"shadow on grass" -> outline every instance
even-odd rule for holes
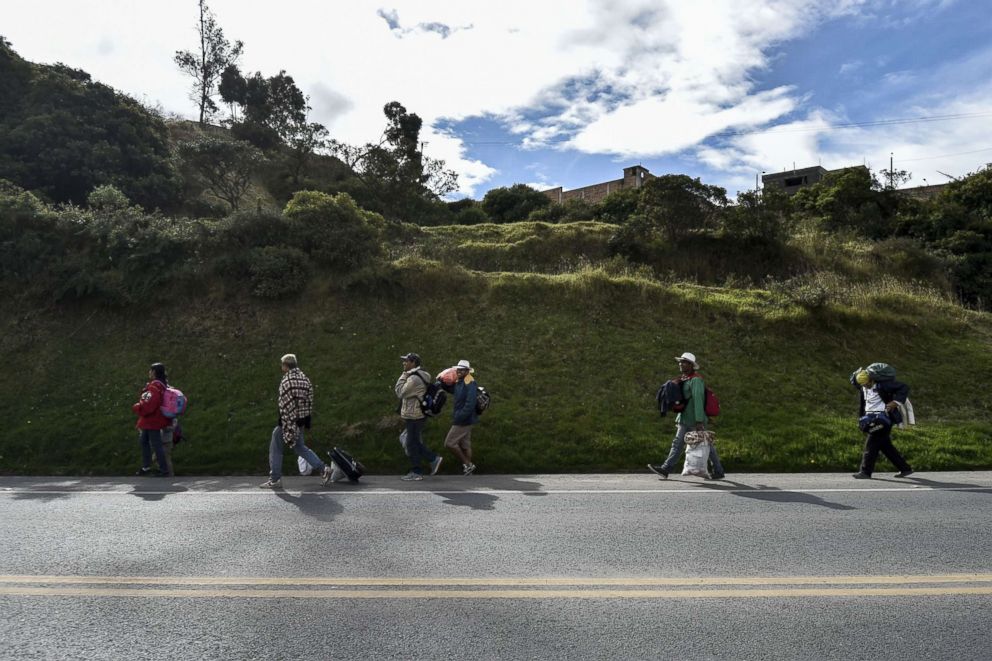
[[[695,483],[701,488],[728,492],[736,496],[769,502],[784,503],[798,503],[819,506],[841,511],[848,511],[858,509],[852,506],[831,502],[813,494],[788,491],[765,485],[748,485],[724,479],[718,482],[701,484]]]

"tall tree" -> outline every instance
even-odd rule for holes
[[[221,75],[218,90],[223,101],[228,104],[230,121],[235,123],[239,121],[239,109],[243,109],[247,102],[247,81],[242,75],[238,66],[232,63],[225,67]]]
[[[651,226],[661,231],[670,242],[675,242],[696,230],[703,229],[712,223],[718,210],[727,205],[726,190],[718,186],[703,184],[698,177],[694,179],[686,175],[664,175],[649,180],[643,185],[638,206],[638,214],[644,217]]]
[[[417,114],[411,113],[399,102],[394,101],[385,105],[383,111],[388,123],[378,144],[369,143],[359,149],[336,141],[330,143],[331,150],[351,167],[379,201],[385,213],[392,217],[400,217],[410,213],[410,208],[418,203],[431,202],[457,189],[457,173],[445,168],[445,161],[424,156],[420,139],[422,120]]]
[[[214,99],[218,92],[218,85],[222,75],[229,66],[236,63],[243,51],[243,43],[238,40],[232,45],[226,38],[213,13],[207,5],[206,0],[199,0],[199,20],[197,28],[200,43],[198,51],[177,51],[174,60],[181,70],[193,79],[191,98],[199,106],[199,123],[203,126],[218,109]]]
[[[254,173],[263,160],[262,152],[246,142],[208,136],[203,136],[195,140],[181,143],[178,151],[183,163],[192,169],[192,173],[211,194],[227,203],[233,211],[237,210],[244,195],[248,191]]]

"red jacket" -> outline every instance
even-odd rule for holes
[[[161,407],[165,386],[161,381],[155,380],[147,383],[141,394],[138,402],[132,406],[132,410],[138,415],[137,428],[144,430],[160,430],[169,426],[171,422],[161,411]]]

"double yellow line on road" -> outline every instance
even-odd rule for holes
[[[359,578],[309,577],[297,578],[261,577],[159,577],[0,575],[0,596],[66,597],[276,599],[706,599],[841,597],[970,596],[992,596],[992,574],[967,573],[942,575],[846,576],[739,577],[709,578],[431,578],[427,577]]]

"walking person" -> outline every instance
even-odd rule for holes
[[[161,411],[164,392],[167,386],[167,376],[165,366],[160,363],[155,363],[150,366],[148,373],[148,381],[142,391],[137,402],[132,406],[132,411],[138,415],[137,425],[139,432],[139,440],[142,456],[142,464],[136,474],[140,476],[171,477],[172,473],[171,463],[163,445],[163,430],[170,429],[169,439],[170,451],[172,442],[171,429],[172,422]],[[153,450],[159,468],[158,472],[153,472],[151,467]]]
[[[421,357],[415,353],[409,353],[401,356],[403,370],[394,386],[394,391],[400,402],[400,414],[405,426],[405,437],[404,448],[411,465],[410,471],[400,479],[407,481],[418,481],[424,478],[422,463],[427,462],[430,467],[430,475],[436,475],[443,458],[429,449],[425,444],[422,437],[426,416],[422,410],[421,403],[427,391],[427,387],[431,380],[431,375],[423,369]]]
[[[676,431],[669,454],[662,464],[648,464],[649,469],[666,480],[685,447],[685,434],[690,431],[705,431],[707,420],[705,413],[705,383],[702,375],[698,374],[699,365],[694,354],[687,352],[675,358],[679,365],[680,375],[678,381],[681,385],[685,408],[676,416]],[[711,479],[722,479],[726,476],[717,452],[715,445],[710,445],[709,459],[712,464]]]
[[[281,367],[283,375],[278,388],[278,400],[279,420],[271,435],[269,454],[270,473],[269,480],[259,486],[263,488],[276,489],[283,487],[281,482],[284,446],[291,448],[298,457],[304,458],[309,465],[322,473],[322,484],[326,486],[330,481],[333,469],[321,460],[305,443],[305,430],[310,429],[313,406],[313,385],[298,366],[297,357],[293,354],[286,354],[281,359]]]
[[[860,391],[859,426],[866,435],[860,470],[852,476],[856,479],[871,479],[879,453],[883,453],[899,471],[894,477],[905,478],[914,473],[908,462],[894,446],[891,439],[892,428],[903,423],[905,417],[901,411],[908,407],[911,415],[912,408],[908,401],[909,386],[895,379],[895,370],[886,364],[875,363],[864,369],[856,370],[850,377],[851,384]]]
[[[463,464],[463,475],[470,475],[476,470],[476,466],[472,461],[471,434],[473,425],[478,422],[479,418],[476,408],[478,392],[478,385],[473,376],[474,371],[468,360],[460,360],[456,367],[457,380],[454,385],[454,399],[452,419],[452,425],[445,439],[445,447],[449,448]]]

